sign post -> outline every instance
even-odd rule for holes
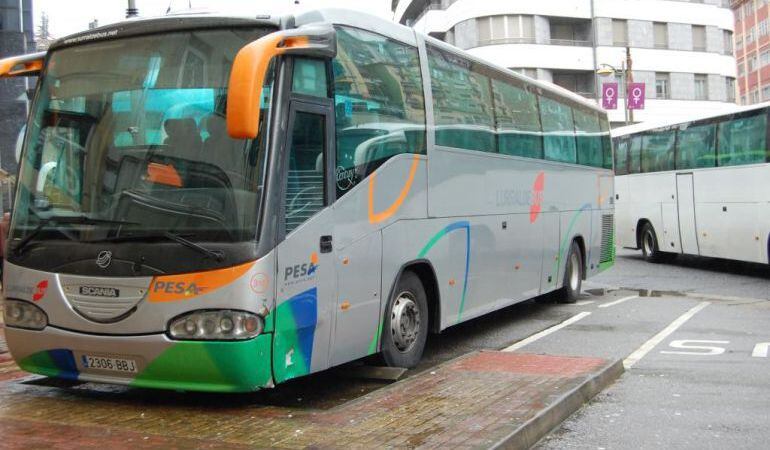
[[[633,82],[628,84],[628,110],[643,110],[645,105],[645,100],[646,88],[645,83],[635,83]]]

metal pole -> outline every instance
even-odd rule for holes
[[[628,90],[628,83],[633,83],[632,61],[631,56],[630,47],[626,47],[626,60],[625,64],[626,76],[626,93]],[[634,110],[629,110],[628,112],[629,120],[630,122],[634,122]]]
[[[626,67],[624,61],[621,66],[620,77],[621,75],[621,83],[623,91],[624,103],[624,113],[625,125],[629,125],[629,118],[628,101],[627,94],[628,88],[627,90],[626,75]]]
[[[137,17],[139,13],[137,8],[136,5],[136,0],[128,0],[128,7],[126,11],[126,18],[128,18]]]

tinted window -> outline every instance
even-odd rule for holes
[[[760,163],[765,162],[767,157],[767,147],[766,143],[767,131],[767,117],[764,113],[755,116],[737,119],[719,124],[718,137],[719,141],[718,154],[718,166],[724,166]]]
[[[606,114],[601,113],[599,114],[600,120],[600,127],[602,135],[601,138],[602,142],[603,156],[603,167],[606,169],[612,169],[613,167],[612,141],[611,139],[609,122]]]
[[[643,136],[643,147],[641,165],[642,172],[652,172],[674,170],[675,166],[674,155],[674,148],[676,136],[675,130],[666,131],[652,132]]]
[[[628,139],[623,139],[616,142],[615,149],[615,175],[624,175],[628,173],[628,165],[629,143]]]
[[[292,88],[293,92],[308,95],[319,97],[327,97],[327,80],[326,65],[322,60],[302,59],[295,59]]]
[[[431,77],[434,113],[436,128],[436,145],[489,152],[496,152],[493,106],[490,82],[488,77],[477,72],[473,63],[449,53],[429,47],[428,52]]]
[[[598,114],[593,111],[586,111],[579,109],[573,109],[574,114],[576,133],[577,157],[577,163],[595,167],[602,167],[604,160],[603,153],[602,138]]]
[[[287,234],[309,219],[324,207],[324,163],[325,131],[325,116],[304,112],[297,112],[294,120],[294,124],[291,136],[291,145],[289,153],[289,167],[286,181],[287,185],[285,202],[286,206],[285,228]]]
[[[636,136],[631,139],[629,145],[629,154],[628,173],[633,174],[641,172],[641,156],[642,140],[641,136]]]
[[[714,124],[685,127],[680,128],[677,139],[676,164],[677,169],[691,169],[709,167],[714,167],[716,164],[716,150],[715,146],[716,128]]]
[[[415,48],[388,39],[379,35],[356,29],[341,27],[337,33],[338,54],[333,61],[337,150],[337,180],[338,196],[342,195],[392,156],[404,153],[425,153],[425,123],[424,100],[418,54]]]
[[[544,135],[544,147],[545,159],[562,162],[573,163],[577,162],[574,121],[571,108],[559,102],[545,97],[540,97],[540,109],[541,119]]]
[[[503,154],[521,156],[533,158],[543,158],[543,151],[542,136],[536,95],[526,89],[501,80],[493,80],[492,84],[495,101],[496,129],[498,134],[498,151]]]

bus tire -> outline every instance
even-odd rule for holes
[[[387,366],[393,367],[412,368],[416,366],[421,359],[425,346],[429,329],[429,313],[426,292],[420,279],[414,272],[405,271],[400,277],[386,310],[381,343],[382,358]]]
[[[582,252],[577,242],[573,241],[570,248],[566,262],[563,285],[559,299],[560,303],[570,304],[574,303],[578,300],[582,286],[582,280],[584,276],[584,272]]]
[[[656,234],[653,226],[649,222],[644,224],[641,234],[641,247],[644,259],[649,262],[654,263],[659,263],[669,261],[675,256],[675,254],[667,253],[660,251]]]

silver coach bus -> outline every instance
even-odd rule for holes
[[[612,154],[606,115],[591,103],[562,90],[491,65],[405,27],[359,13],[325,10],[285,18],[246,18],[194,15],[128,21],[60,39],[45,53],[1,60],[0,76],[40,75],[24,142],[4,275],[6,335],[13,357],[24,370],[49,376],[157,388],[214,391],[252,391],[377,353],[388,365],[413,367],[421,357],[427,334],[557,289],[565,302],[575,301],[583,280],[614,264]]]

